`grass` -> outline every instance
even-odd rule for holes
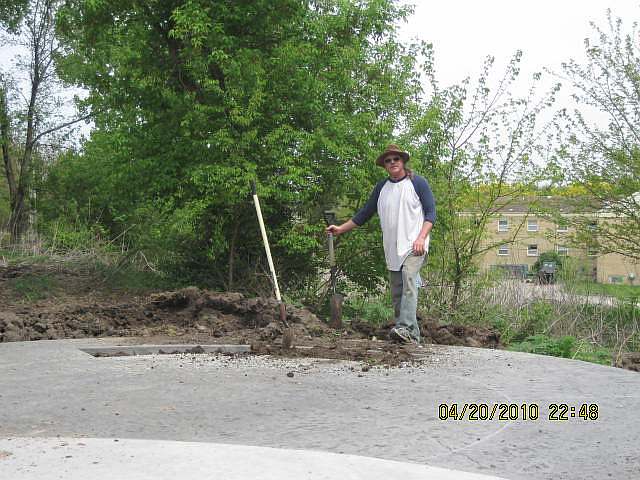
[[[575,348],[576,341],[575,337],[570,336],[556,337],[551,337],[541,334],[527,337],[520,342],[512,343],[509,347],[510,350],[547,355],[568,358],[572,358],[572,354]]]
[[[98,281],[101,288],[107,289],[113,291],[120,291],[135,294],[142,294],[153,291],[171,289],[176,287],[175,283],[170,281],[165,277],[159,273],[148,270],[142,270],[131,264],[125,265],[120,265],[107,264],[99,261],[93,264],[93,274]]]
[[[61,287],[56,278],[52,275],[45,275],[27,274],[16,278],[10,279],[6,282],[7,286],[19,299],[30,303],[45,299],[55,295],[57,291],[59,291]]]
[[[640,298],[640,285],[624,285],[612,284],[590,283],[583,282],[585,283],[577,283],[570,286],[571,290],[580,295],[604,295],[613,297],[621,300],[636,299]]]
[[[576,293],[570,284],[567,294],[555,299],[532,298],[526,294],[531,285],[507,285],[499,284],[499,288],[490,289],[483,283],[478,290],[478,295],[468,295],[455,312],[447,306],[438,304],[435,295],[421,294],[419,309],[444,324],[449,323],[490,327],[500,332],[502,342],[507,350],[517,351],[575,359],[605,365],[612,365],[620,352],[640,350],[640,308],[630,302],[622,302],[615,304],[590,304],[582,293]],[[352,295],[345,304],[345,317],[364,320],[378,327],[394,317],[388,292],[383,295],[374,296]],[[606,285],[601,291],[611,291],[611,285]]]
[[[438,296],[439,291],[436,287],[421,299],[421,307],[427,314],[443,323],[458,323],[495,328],[501,335],[501,340],[506,349],[577,359],[607,365],[618,364],[622,353],[640,351],[640,286],[591,284],[582,277],[568,278],[564,275],[563,282],[552,286],[542,286],[488,276],[479,275],[468,281],[457,309],[452,311],[447,302],[449,295]],[[585,294],[606,295],[625,301],[596,303]]]
[[[585,341],[579,341],[574,336],[552,337],[541,334],[526,337],[523,341],[511,343],[507,348],[508,350],[574,359],[605,365],[612,365],[613,351],[608,348],[601,347]]]
[[[75,289],[84,290],[89,286],[105,293],[123,292],[133,294],[143,294],[153,291],[170,289],[180,286],[160,273],[144,267],[137,261],[129,259],[121,254],[101,251],[68,252],[64,254],[45,252],[22,251],[15,249],[0,249],[0,263],[18,270],[18,276],[6,279],[4,284],[8,292],[21,301],[30,303],[53,297],[63,293],[73,293]]]

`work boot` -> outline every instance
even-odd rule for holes
[[[399,343],[405,344],[410,343],[418,344],[419,343],[411,334],[407,328],[401,327],[394,327],[390,330],[389,337],[390,339]]]

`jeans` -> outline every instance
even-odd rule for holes
[[[417,256],[410,254],[405,260],[400,271],[390,271],[390,284],[395,316],[396,328],[406,328],[415,340],[420,341],[420,331],[416,317],[418,294],[418,285],[422,284],[419,273],[420,269],[425,259],[425,255]]]

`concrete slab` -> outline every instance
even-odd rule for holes
[[[198,354],[211,354],[215,353],[232,354],[243,354],[251,352],[251,345],[227,345],[223,344],[215,345],[198,345],[194,344],[190,345],[186,344],[182,345],[171,344],[155,345],[150,345],[142,344],[140,345],[100,346],[80,347],[80,350],[95,357],[121,356],[138,355],[169,354],[189,353]]]
[[[214,443],[319,451],[379,458],[497,476],[509,479],[640,479],[640,417],[634,414],[640,409],[640,374],[577,361],[509,352],[467,348],[425,347],[425,362],[421,367],[392,369],[372,368],[366,372],[356,363],[303,359],[282,360],[251,356],[238,357],[184,354],[94,358],[78,348],[113,346],[124,340],[116,339],[0,343],[0,438],[33,437],[113,438]],[[538,419],[498,420],[439,420],[439,404],[462,405],[537,405]],[[563,421],[549,420],[555,403],[580,408],[581,404],[598,405],[598,420],[585,420],[575,416]]]
[[[273,480],[303,479],[308,480],[388,480],[396,477],[405,480],[501,480],[495,477],[415,464],[349,455],[334,454],[325,452],[205,443],[148,440],[69,438],[46,439],[34,438],[17,438],[10,440],[0,440],[0,456],[4,451],[4,459],[0,458],[0,478],[16,480],[48,480],[53,479],[78,480],[147,479],[151,480],[209,478],[218,478],[226,480],[245,480],[250,479]]]

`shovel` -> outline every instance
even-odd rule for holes
[[[337,277],[337,269],[334,246],[334,237],[332,233],[328,233],[328,238],[329,259],[330,267],[330,272],[331,292],[330,307],[331,317],[330,326],[335,329],[342,329],[342,311],[343,295],[336,293]],[[334,212],[330,211],[325,211],[324,214],[325,222],[329,225],[333,225],[337,224],[336,216]]]
[[[292,347],[294,338],[293,330],[289,325],[287,321],[286,307],[281,297],[277,278],[272,258],[267,236],[256,188],[255,182],[252,182],[252,195],[257,214],[261,233],[274,286],[276,299],[278,303],[281,323],[284,327],[282,345],[284,349],[288,349]]]

